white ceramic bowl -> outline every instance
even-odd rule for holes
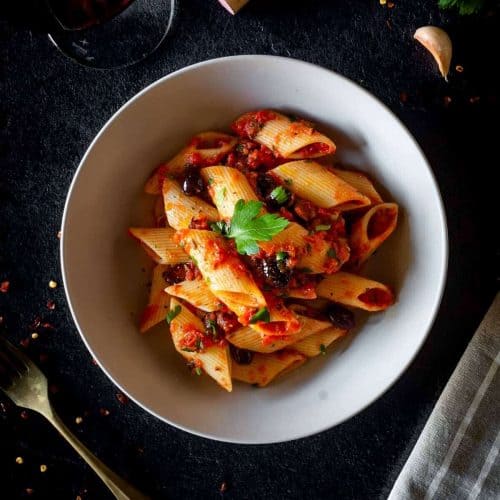
[[[447,263],[447,235],[445,217],[438,188],[421,150],[401,123],[380,102],[352,82],[328,70],[297,60],[266,56],[238,56],[207,61],[182,69],[155,82],[124,105],[108,122],[88,148],[71,185],[64,212],[61,247],[64,284],[72,313],[83,340],[104,371],[123,391],[146,410],[174,426],[205,437],[237,443],[269,443],[301,438],[329,428],[360,412],[389,388],[408,366],[426,337],[437,311],[444,286]],[[145,336],[137,333],[137,318],[147,299],[146,283],[150,277],[140,270],[147,262],[139,247],[125,233],[129,225],[149,225],[150,198],[142,193],[143,184],[154,167],[174,153],[194,132],[226,128],[241,112],[267,107],[288,111],[314,120],[338,143],[337,159],[371,173],[402,208],[398,230],[371,261],[370,276],[394,286],[399,301],[384,313],[370,315],[357,331],[326,356],[320,356],[263,390],[237,383],[232,393],[226,393],[207,377],[190,376],[163,325]]]

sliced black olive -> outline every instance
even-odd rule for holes
[[[259,267],[267,283],[273,287],[278,288],[285,288],[289,283],[292,276],[292,270],[287,267],[287,262],[285,259],[279,260],[273,255],[272,257],[261,259]]]
[[[230,352],[232,357],[236,363],[243,365],[247,365],[251,363],[253,358],[253,352],[248,350],[238,348],[230,344]]]
[[[271,176],[264,173],[260,173],[257,178],[256,186],[258,193],[261,197],[265,199],[278,184],[276,182]]]
[[[329,318],[336,327],[343,329],[350,329],[354,327],[355,322],[354,315],[351,311],[340,305],[335,303],[333,303],[328,306],[326,313],[327,312]]]
[[[198,195],[202,193],[205,187],[204,182],[201,176],[198,168],[192,165],[189,165],[185,167],[182,185],[183,192],[188,196],[193,196]]]

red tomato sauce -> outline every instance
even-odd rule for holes
[[[272,111],[266,110],[261,110],[261,111],[246,113],[234,122],[231,126],[231,128],[238,136],[250,139],[254,138],[268,121],[275,119],[276,115]]]
[[[382,308],[385,308],[393,304],[394,300],[393,294],[383,289],[375,288],[367,289],[367,290],[358,296],[358,299],[365,304]]]
[[[392,208],[383,208],[385,209],[380,209],[375,212],[368,222],[367,233],[369,239],[373,239],[378,237],[388,230],[392,224],[396,215],[396,211]]]
[[[325,155],[334,152],[334,148],[332,148],[329,144],[321,142],[316,142],[318,143],[313,143],[303,147],[294,152],[304,158],[305,158],[317,155]]]

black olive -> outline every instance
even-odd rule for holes
[[[230,344],[230,349],[231,355],[235,362],[242,365],[246,365],[250,364],[253,358],[253,352],[248,350],[238,348]]]
[[[339,304],[331,303],[327,309],[327,313],[329,318],[336,327],[343,329],[349,329],[353,328],[355,323],[354,318],[354,314],[349,310]]]
[[[279,201],[273,196],[271,194],[279,185],[270,175],[262,173],[257,176],[257,190],[259,194],[265,201],[269,209],[274,210],[279,210],[280,207],[288,207],[292,206],[295,200],[295,196],[288,189],[281,185],[282,192],[286,193],[286,199],[283,201]]]
[[[286,260],[277,260],[276,256],[267,258],[260,260],[260,269],[267,283],[273,287],[278,288],[285,288],[289,284],[292,274],[292,270],[287,267]]]
[[[258,193],[261,197],[265,199],[277,185],[276,181],[270,176],[264,173],[260,173],[257,177],[256,185]]]
[[[185,280],[186,269],[184,264],[176,264],[174,265],[168,265],[165,270],[162,274],[164,280],[168,285],[172,285],[181,282]]]
[[[198,195],[204,191],[205,187],[204,182],[201,176],[198,168],[192,165],[185,166],[182,186],[183,192],[188,196],[193,196]]]

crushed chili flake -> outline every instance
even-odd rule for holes
[[[32,330],[36,330],[41,324],[41,320],[42,321],[40,317],[38,315],[33,321],[30,326],[31,331]]]
[[[29,414],[26,410],[22,410],[20,413],[20,418],[23,420],[28,420],[29,418]]]
[[[110,415],[110,411],[109,410],[104,408],[100,408],[99,413],[101,416],[106,417]]]
[[[28,347],[30,343],[30,339],[29,338],[25,338],[20,341],[20,345],[25,348],[27,348]]]
[[[408,94],[405,92],[400,92],[399,97],[399,98],[402,103],[406,103],[408,100]]]
[[[124,405],[128,403],[129,401],[128,397],[121,393],[117,393],[116,396],[116,398],[119,402],[120,403]]]
[[[7,293],[10,287],[10,281],[5,280],[7,281],[2,281],[0,284],[0,292],[3,293]]]
[[[456,65],[455,70],[459,73],[463,73],[464,71],[464,67],[461,65]]]
[[[56,306],[55,302],[53,300],[49,299],[46,304],[46,307],[50,310],[54,310]]]
[[[0,323],[1,325],[4,321],[4,317],[2,316],[0,316]]]
[[[450,105],[452,101],[452,98],[449,96],[444,96],[443,100],[444,104],[446,107]]]
[[[25,487],[25,491],[27,495],[32,495],[34,491],[33,488],[31,488],[27,487],[26,489]]]
[[[96,359],[92,358],[91,361],[92,364],[96,366],[99,364],[97,362]]]
[[[480,97],[478,96],[473,96],[469,98],[469,103],[471,104],[475,104],[479,102],[480,101]]]
[[[47,362],[48,358],[48,354],[44,353],[40,353],[39,358],[40,362],[43,363]]]
[[[395,7],[395,3],[393,2],[389,2],[391,1],[387,2],[387,8],[391,9]]]
[[[56,384],[50,384],[49,387],[49,391],[51,394],[55,394],[59,392],[60,389],[59,388]]]
[[[54,330],[55,328],[51,323],[47,322],[43,322],[40,326],[45,329],[47,329]]]
[[[222,493],[226,492],[228,488],[227,482],[225,481],[223,481],[220,486],[219,491]]]

